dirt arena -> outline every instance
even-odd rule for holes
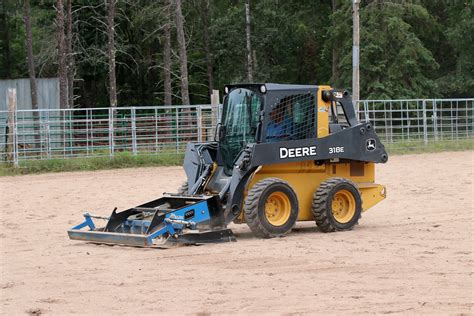
[[[184,179],[184,172],[178,167],[134,169],[37,175],[0,178],[0,256],[0,310],[2,314],[104,314],[109,313],[152,314],[362,314],[366,313],[435,314],[474,314],[473,272],[474,151],[419,155],[392,156],[388,164],[378,166],[378,182],[387,185],[388,199],[365,213],[355,231],[325,234],[318,231],[313,223],[300,223],[288,237],[268,240],[254,239],[246,225],[232,225],[239,242],[234,243],[181,247],[168,250],[98,245],[67,240],[66,230],[82,220],[81,212],[93,210],[95,214],[108,215],[114,206],[125,208],[156,198],[166,191],[173,191]]]

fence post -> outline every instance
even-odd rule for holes
[[[137,153],[137,147],[136,128],[136,108],[134,107],[132,107],[131,111],[131,115],[132,123],[131,121],[132,127],[132,149],[133,155],[136,155]]]
[[[426,104],[426,100],[423,100],[422,102],[423,120],[423,134],[424,144],[427,145],[428,143],[428,130],[427,121]]]
[[[9,132],[7,136],[7,142],[6,146],[7,152],[7,161],[12,162],[15,167],[18,167],[18,153],[17,134],[16,119],[17,101],[16,88],[8,88],[7,93],[8,115],[8,128]]]
[[[368,102],[366,101],[364,101],[364,110],[365,122],[369,122],[370,118],[369,120],[368,109]]]
[[[46,135],[47,141],[47,158],[50,159],[51,157],[51,141],[50,124],[50,112],[48,111],[46,111],[46,127],[47,137]]]
[[[433,122],[434,136],[436,141],[438,141],[438,129],[437,112],[437,104],[436,99],[434,99],[432,100],[433,106],[433,113],[432,118],[433,116]]]
[[[114,155],[114,125],[115,111],[113,107],[110,107],[109,110],[109,127],[108,125],[109,131],[109,157],[113,157]]]
[[[201,105],[198,105],[197,108],[197,119],[198,137],[198,142],[202,142],[202,109]]]
[[[16,167],[18,167],[19,163],[19,158],[18,160],[19,155],[18,144],[18,132],[17,115],[16,108],[15,106],[14,123],[13,137],[14,143],[14,160],[13,160],[15,168]]]
[[[179,109],[177,106],[175,109],[176,125],[176,153],[180,152],[179,151],[179,117],[178,113]]]
[[[89,156],[89,123],[90,119],[89,118],[89,109],[86,109],[85,113],[86,113],[85,119],[86,131],[86,156]]]

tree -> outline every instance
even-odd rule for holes
[[[474,2],[470,1],[463,2],[459,1],[446,7],[448,26],[445,31],[446,38],[450,46],[446,50],[450,58],[454,58],[452,66],[446,69],[445,73],[438,79],[439,87],[443,87],[445,94],[449,97],[473,97],[474,91],[474,22],[473,13],[474,15]],[[446,55],[442,57],[446,57],[439,61],[444,62],[449,60]]]
[[[182,13],[181,0],[174,0],[175,16],[175,21],[177,33],[177,38],[179,51],[179,55],[181,84],[182,105],[189,105],[190,103],[189,95],[188,70],[188,63],[186,46],[186,42],[184,32],[184,19]]]
[[[246,37],[247,59],[247,79],[249,83],[253,83],[253,58],[251,42],[251,26],[250,9],[250,5],[249,0],[247,0],[245,4],[245,9],[246,33]]]
[[[65,28],[64,5],[63,0],[56,0],[56,15],[57,38],[58,58],[58,66],[59,88],[59,101],[61,109],[67,109],[68,100],[67,91],[68,87],[67,82],[67,66],[66,53]]]
[[[433,19],[423,6],[407,2],[395,3],[378,1],[374,1],[361,10],[361,20],[364,21],[361,30],[361,37],[363,41],[361,48],[361,98],[413,98],[436,97],[440,95],[435,82],[431,77],[431,72],[439,66],[432,54],[425,46],[415,30],[413,20],[426,30],[433,28]]]
[[[107,46],[109,81],[109,101],[110,107],[117,107],[117,97],[116,78],[115,65],[116,67],[115,53],[116,55],[115,40],[115,10],[116,0],[107,0],[107,32],[108,42]]]
[[[337,42],[336,44],[333,40],[331,43],[332,49],[332,78],[331,82],[332,81],[337,80],[335,79],[339,77],[339,69],[338,62],[339,60],[338,51],[336,48]],[[332,10],[331,19],[331,25],[334,29],[337,25],[337,20],[333,17],[338,8],[338,0],[331,0],[331,6]]]
[[[32,34],[31,28],[30,9],[30,5],[29,0],[24,0],[24,19],[26,35],[26,42],[25,44],[27,52],[28,68],[30,87],[31,102],[32,110],[38,110],[38,104],[37,89],[35,67],[34,57],[33,53]],[[33,118],[35,145],[40,147],[40,139],[38,121],[38,111],[33,111]]]
[[[73,23],[72,8],[72,0],[66,0],[66,50],[67,66],[68,98],[68,102],[69,108],[74,108],[74,75],[75,71],[74,62],[73,39],[73,32],[72,27]]]
[[[374,0],[361,7],[360,12],[361,29],[360,34],[361,41],[360,56],[360,99],[422,98],[439,96],[439,91],[432,77],[432,72],[438,65],[432,54],[426,47],[420,36],[421,33],[433,28],[434,20],[423,6],[409,2],[390,2]],[[338,44],[336,50],[340,57],[339,65],[340,69],[340,76],[334,80],[337,87],[350,87],[352,70],[351,33],[351,3],[342,3],[332,17],[339,22],[336,28],[330,32],[331,41]]]
[[[172,66],[171,55],[171,25],[173,20],[170,0],[166,0],[164,8],[166,21],[164,27],[164,34],[163,57],[163,67],[164,89],[164,105],[172,105],[172,91],[171,70]]]
[[[2,36],[1,35],[2,45],[2,60],[2,67],[0,67],[0,78],[9,78],[11,75],[10,66],[11,68],[10,48],[10,44],[9,27],[7,9],[7,0],[2,1],[2,5],[0,13],[0,28]]]
[[[267,0],[253,0],[248,15],[245,10],[250,1],[204,0],[180,1],[182,29],[178,27],[175,0],[150,1],[132,0],[114,2],[116,12],[113,25],[115,67],[110,68],[109,29],[109,1],[69,0],[40,1],[30,1],[32,31],[32,43],[37,77],[53,77],[59,75],[64,54],[61,49],[57,3],[63,3],[64,31],[66,54],[66,104],[77,106],[98,107],[110,105],[110,70],[115,71],[115,96],[120,91],[121,105],[156,105],[175,102],[173,89],[180,90],[187,102],[207,102],[210,89],[228,84],[248,81],[248,64],[252,66],[253,81],[313,84],[330,84],[335,87],[350,89],[352,68],[351,38],[352,34],[351,1],[333,0],[295,1]],[[472,14],[474,4],[470,1],[459,1],[454,4],[432,0],[402,1],[361,0],[360,16],[361,98],[452,97],[471,97],[474,89],[473,69],[474,49]],[[26,42],[26,29],[23,19],[23,1],[2,0],[0,4],[0,78],[19,78],[29,76]],[[50,45],[55,33],[58,38],[58,45]],[[247,50],[248,37],[252,48]],[[250,36],[246,35],[250,24]]]
[[[202,14],[203,24],[204,48],[206,60],[209,95],[211,95],[214,88],[213,83],[213,62],[211,53],[210,48],[209,23],[209,15],[210,17],[209,8],[210,5],[209,0],[201,0],[202,4]]]
[[[30,7],[29,0],[24,0],[24,19],[26,35],[25,39],[27,40],[25,44],[27,52],[28,71],[29,75],[30,85],[31,99],[32,109],[34,110],[38,109],[37,87],[36,82],[35,65],[33,52],[32,37],[31,25],[30,14]]]

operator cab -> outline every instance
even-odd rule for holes
[[[304,140],[312,140],[318,138],[324,138],[348,128],[359,124],[348,92],[333,89],[329,86],[278,84],[266,83],[268,84],[239,84],[225,86],[222,113],[217,127],[215,141],[202,143],[189,143],[184,160],[185,169],[188,180],[186,191],[192,194],[198,194],[203,192],[218,193],[225,200],[225,194],[230,190],[231,180],[235,174],[234,169],[236,162],[240,159],[239,167],[245,165],[244,161],[248,155],[243,151],[250,150],[255,147],[272,149],[284,144],[282,148],[294,142],[305,143]],[[253,164],[262,158],[262,165],[269,161],[273,163],[278,163],[283,160],[281,152],[268,153],[271,157],[253,156]],[[303,156],[316,156],[308,151],[312,148],[306,146],[306,153],[302,151]]]
[[[240,84],[225,86],[225,92],[221,122],[218,129],[218,137],[221,161],[227,174],[231,174],[235,160],[248,143],[264,143],[294,140],[316,137],[317,98],[318,86],[314,85],[259,84]]]

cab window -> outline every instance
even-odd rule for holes
[[[272,109],[269,115],[269,122],[266,131],[266,142],[274,142],[310,138],[315,136],[315,106],[314,96],[310,94],[293,94],[282,98]]]

